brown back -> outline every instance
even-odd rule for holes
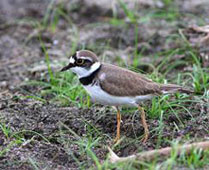
[[[155,95],[161,94],[160,85],[146,78],[139,74],[126,69],[124,69],[114,65],[102,63],[101,69],[97,75],[101,88],[111,95],[120,96],[136,96],[152,94],[157,94]],[[105,75],[104,79],[100,77],[104,73],[105,73]]]

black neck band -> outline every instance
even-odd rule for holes
[[[79,81],[80,81],[82,85],[88,85],[92,83],[93,81],[93,80],[97,74],[101,67],[101,64],[98,69],[93,72],[88,76],[80,78]]]

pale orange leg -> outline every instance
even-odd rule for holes
[[[116,107],[117,111],[117,133],[116,137],[114,141],[116,143],[120,138],[120,128],[121,120],[121,116],[120,111],[118,107]]]
[[[142,124],[144,128],[144,136],[142,140],[144,144],[147,140],[149,135],[149,133],[148,126],[146,122],[145,114],[144,109],[143,107],[138,106],[138,110],[141,111],[141,118]]]

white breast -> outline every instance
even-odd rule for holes
[[[93,102],[97,102],[104,105],[117,106],[123,105],[132,106],[136,106],[142,101],[149,99],[153,97],[152,95],[148,95],[132,97],[128,97],[114,96],[109,94],[102,90],[100,86],[96,84],[92,85],[84,86],[84,87],[91,97],[93,101]]]

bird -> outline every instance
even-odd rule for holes
[[[179,92],[186,93],[191,93],[192,91],[181,86],[173,84],[161,84],[153,81],[147,78],[143,75],[127,69],[114,65],[106,63],[100,62],[99,58],[94,52],[87,50],[81,50],[76,52],[76,53],[69,57],[69,64],[60,70],[62,72],[70,70],[77,75],[80,82],[84,88],[90,96],[92,101],[105,105],[112,106],[116,108],[117,112],[117,128],[116,137],[114,141],[119,142],[120,136],[121,116],[119,106],[137,107],[141,114],[141,119],[142,125],[144,129],[144,134],[142,140],[143,144],[148,140],[149,134],[148,125],[146,121],[146,117],[145,113],[144,108],[140,106],[143,101],[149,100],[156,96],[173,93]]]

